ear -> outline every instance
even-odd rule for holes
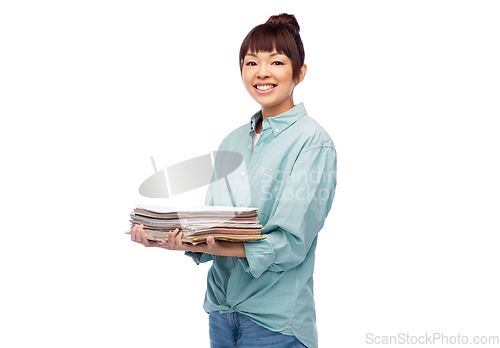
[[[298,80],[297,78],[296,85],[297,85],[304,79],[307,71],[307,65],[305,64],[304,63],[300,70]]]

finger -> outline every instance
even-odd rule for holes
[[[178,233],[175,239],[176,247],[178,249],[182,249],[183,245],[182,238],[183,234],[182,232],[178,232]]]
[[[141,234],[144,232],[142,223],[141,225],[140,223],[137,227],[135,235],[135,241],[142,244],[141,238]]]
[[[148,247],[152,245],[152,241],[149,241],[144,231],[142,235],[141,233],[141,242],[144,246]]]
[[[134,240],[134,241],[138,243],[142,243],[141,240],[141,235],[143,228],[142,230],[142,225],[136,225],[135,229]]]
[[[169,232],[169,236],[168,241],[170,246],[172,250],[176,250],[178,248],[177,241],[177,237],[179,234],[179,229],[177,228],[173,231]]]
[[[147,247],[150,245],[149,240],[147,238],[146,232],[145,232],[143,228],[142,229],[141,227],[140,237],[141,243]],[[142,227],[142,225],[140,226]]]
[[[140,237],[141,229],[141,225],[136,225],[135,229],[134,240],[135,242],[140,243]]]
[[[134,238],[135,231],[134,228],[135,230],[135,225],[132,225],[131,227],[130,234],[132,242]]]
[[[171,250],[174,246],[175,245],[174,242],[175,239],[174,234],[175,231],[171,231],[168,233],[168,237],[167,240],[170,248]]]
[[[138,225],[133,225],[133,227],[131,231],[131,237],[132,241],[137,242],[137,236],[136,238],[138,231],[138,227],[139,229]]]
[[[206,240],[207,245],[210,247],[214,246],[215,244],[215,240],[213,236],[208,236]]]

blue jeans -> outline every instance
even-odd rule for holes
[[[217,310],[209,313],[209,324],[210,348],[231,348],[235,347],[240,348],[306,348],[296,337],[281,334],[281,333],[272,331],[257,324],[242,314],[237,312],[220,314]]]

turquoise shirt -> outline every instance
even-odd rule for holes
[[[216,256],[199,253],[186,252],[197,263],[213,261],[207,277],[207,288],[204,305],[205,312],[239,312],[268,329],[297,337],[303,344],[310,348],[318,345],[315,308],[313,293],[313,275],[317,238],[331,207],[336,185],[336,152],[330,136],[315,120],[308,116],[302,102],[290,110],[277,116],[267,118],[262,124],[263,129],[252,153],[251,147],[254,128],[261,115],[260,111],[252,116],[250,122],[230,133],[221,143],[218,151],[236,151],[244,156],[241,165],[224,180],[215,181],[209,185],[206,196],[206,205],[257,207],[259,220],[266,238],[260,241],[244,243],[246,258]]]

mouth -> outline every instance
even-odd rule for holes
[[[276,88],[276,86],[278,85],[269,83],[270,84],[258,84],[253,86],[256,90],[257,92],[261,94],[264,93],[268,93],[272,91]]]

